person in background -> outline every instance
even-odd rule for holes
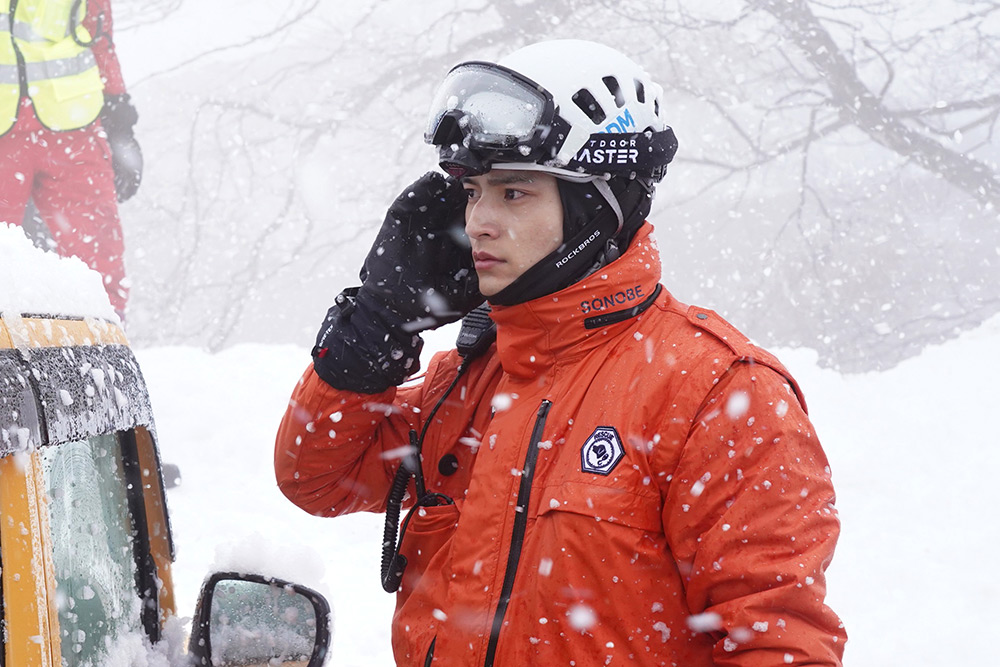
[[[55,251],[64,256],[77,256],[102,274],[108,295],[118,315],[124,318],[128,292],[124,261],[124,244],[117,203],[132,198],[140,184],[143,164],[140,149],[132,131],[138,117],[127,93],[113,45],[113,27],[110,0],[0,0],[0,222],[21,226],[30,200],[48,229]]]
[[[830,471],[798,386],[783,365],[710,310],[683,305],[660,285],[661,259],[647,218],[654,192],[677,148],[662,90],[631,58],[598,43],[568,40],[528,45],[498,62],[465,62],[450,71],[432,105],[425,135],[449,176],[429,172],[393,202],[361,272],[361,285],[340,293],[320,329],[310,366],[295,387],[277,434],[274,464],[279,489],[301,509],[324,517],[364,511],[387,513],[381,583],[398,596],[391,635],[396,663],[409,666],[638,665],[722,666],[840,665],[847,634],[825,602],[825,575],[840,531]],[[420,378],[421,332],[463,317],[456,349],[435,354]]]

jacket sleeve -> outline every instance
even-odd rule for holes
[[[838,617],[825,605],[825,571],[831,560],[839,531],[830,468],[811,424],[788,381],[769,367],[738,360],[712,390],[697,414],[668,487],[663,519],[668,543],[684,576],[692,630],[713,633],[715,666],[840,665],[846,636]]]
[[[363,394],[334,389],[318,377],[311,364],[296,385],[277,433],[274,463],[277,482],[282,493],[303,510],[319,516],[333,516],[360,511],[384,511],[386,498],[396,469],[409,444],[409,430],[419,428],[419,404],[421,385],[404,389],[393,387],[378,394]]]
[[[126,88],[115,50],[113,39],[113,24],[110,0],[88,0],[87,5],[87,10],[83,21],[83,25],[94,40],[91,48],[98,66],[104,85],[104,92],[108,95],[120,95],[126,93]]]

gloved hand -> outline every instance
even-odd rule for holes
[[[143,166],[143,159],[140,147],[134,136],[133,128],[139,116],[126,93],[121,95],[107,95],[100,116],[112,154],[112,164],[118,202],[124,202],[136,193],[141,181]]]
[[[467,197],[459,182],[435,172],[429,172],[409,186],[392,204],[361,271],[362,286],[341,292],[323,323],[313,350],[314,367],[322,379],[335,388],[374,394],[398,384],[419,369],[419,355],[422,345],[419,332],[458,320],[485,300],[478,290],[478,281],[464,229],[464,213]]]
[[[358,298],[371,300],[372,305],[393,312],[406,332],[418,332],[456,321],[485,300],[480,294],[469,242],[464,232],[464,213],[468,197],[459,181],[436,172],[428,172],[408,187],[391,206],[361,271],[362,286]]]

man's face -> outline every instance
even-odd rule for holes
[[[470,240],[481,293],[487,298],[498,293],[563,242],[563,210],[555,176],[546,173],[514,170],[494,170],[482,175],[463,179],[463,184],[469,197],[466,213],[466,232]]]

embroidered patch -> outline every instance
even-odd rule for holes
[[[624,451],[621,440],[615,428],[610,426],[598,426],[581,448],[582,471],[605,476],[611,472],[624,456]]]

